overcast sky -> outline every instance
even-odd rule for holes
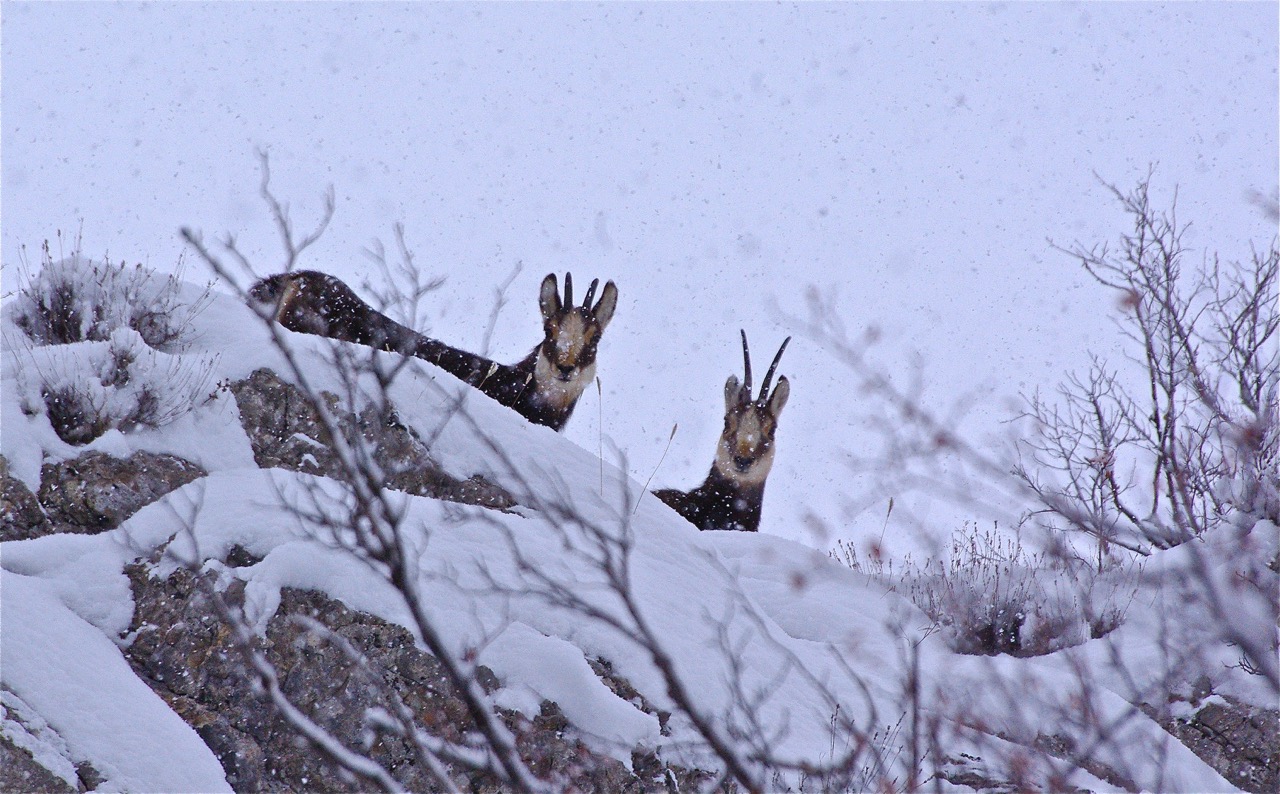
[[[549,270],[616,280],[622,299],[600,355],[605,435],[626,452],[641,482],[653,471],[675,421],[681,427],[653,485],[693,487],[706,472],[720,426],[723,381],[742,367],[736,329],[746,328],[763,369],[812,285],[834,295],[851,331],[874,323],[886,334],[882,359],[905,372],[912,352],[924,361],[928,401],[976,391],[992,398],[974,428],[991,431],[1017,391],[1051,385],[1091,349],[1116,356],[1111,299],[1047,242],[1111,241],[1127,224],[1098,178],[1129,188],[1155,164],[1155,196],[1165,202],[1176,188],[1191,247],[1237,259],[1269,241],[1275,227],[1249,198],[1277,191],[1277,7],[1276,3],[896,4],[175,4],[4,3],[2,34],[2,234],[5,292],[14,289],[14,265],[58,231],[82,230],[85,252],[170,269],[182,251],[177,229],[190,225],[211,236],[234,233],[264,274],[280,268],[273,228],[257,195],[257,148],[270,149],[276,190],[302,225],[317,215],[324,189],[336,189],[337,217],[303,264],[358,282],[375,276],[364,251],[401,221],[422,269],[449,280],[423,307],[432,334],[461,347],[479,348],[494,287],[522,262],[494,335],[494,358],[514,362],[539,339],[536,284]],[[841,510],[845,452],[866,444],[849,378],[819,345],[798,336],[781,366],[792,382],[762,530],[803,539],[803,513],[810,508],[852,537],[879,534],[883,512],[851,517]],[[580,445],[596,449],[600,406],[591,389],[565,432]]]

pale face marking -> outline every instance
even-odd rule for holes
[[[595,378],[596,366],[594,362],[586,367],[575,369],[568,380],[564,379],[561,372],[548,359],[544,352],[540,352],[536,359],[534,377],[538,394],[542,395],[549,403],[562,407],[575,403],[585,389]]]
[[[775,453],[772,443],[772,432],[765,429],[775,421],[761,415],[762,409],[755,404],[748,404],[731,411],[726,417],[726,427],[718,444],[715,465],[721,474],[744,485],[754,485],[764,483],[771,469]],[[742,461],[748,462],[744,469]]]
[[[572,304],[569,274],[565,278],[565,300],[561,301],[554,274],[548,274],[542,282],[539,299],[539,306],[544,322],[545,337],[534,358],[533,387],[537,400],[562,410],[571,410],[582,393],[596,377],[596,346],[616,307],[618,292],[612,281],[606,283],[599,300],[590,306],[598,281],[593,281],[581,308]]]

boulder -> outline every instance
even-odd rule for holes
[[[1216,695],[1200,700],[1189,715],[1178,716],[1158,715],[1148,709],[1148,713],[1159,721],[1163,727],[1230,782],[1245,791],[1259,794],[1280,791],[1280,710],[1252,705],[1229,696]]]
[[[280,717],[272,703],[258,692],[229,626],[212,599],[215,574],[179,569],[163,580],[151,575],[147,564],[137,563],[128,569],[135,600],[132,641],[124,654],[137,673],[197,731],[224,766],[229,782],[238,791],[358,791],[372,788],[368,781],[352,780]],[[412,713],[416,725],[440,738],[461,743],[476,727],[437,659],[418,647],[405,628],[353,610],[319,592],[286,589],[263,637],[255,637],[253,646],[273,664],[281,687],[291,702],[345,744],[380,762],[402,786],[415,791],[438,790],[431,777],[420,768],[415,751],[405,740],[367,720],[371,709],[393,710],[396,699]],[[670,783],[693,780],[687,771],[668,768],[650,754],[637,754],[644,780],[613,758],[595,754],[578,739],[556,705],[547,701],[532,720],[510,711],[499,714],[515,735],[520,755],[534,773],[580,790],[622,792],[667,791]],[[506,790],[492,774],[450,767],[455,784],[466,791],[495,793]],[[225,604],[237,609],[243,598],[243,585],[236,580],[221,593]],[[476,679],[487,692],[499,685],[492,673],[481,666]]]
[[[0,455],[0,541],[19,540],[37,537],[48,534],[54,531],[35,496],[22,481],[9,475],[7,459]]]
[[[260,368],[245,379],[229,385],[240,410],[241,423],[251,443],[256,463],[262,468],[284,468],[311,474],[340,477],[340,464],[331,440],[314,406],[299,389],[269,370]],[[437,463],[416,433],[398,420],[393,411],[370,406],[357,414],[343,410],[336,396],[325,393],[326,408],[340,426],[348,444],[365,446],[385,475],[384,487],[422,496],[501,509],[512,507],[516,502],[505,490],[477,475],[464,480],[451,476]]]
[[[66,792],[73,794],[86,789],[71,786],[62,778],[47,769],[37,761],[28,750],[17,746],[0,732],[0,791],[11,792]]]
[[[172,491],[205,475],[205,471],[195,464],[175,456],[139,451],[127,458],[116,458],[101,452],[90,452],[73,459],[42,466],[38,500],[49,520],[61,531],[93,534],[115,528],[140,509]]]

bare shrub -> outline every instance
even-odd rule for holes
[[[894,780],[917,779],[925,749],[900,760],[898,729],[886,729],[868,686],[833,647],[831,672],[817,673],[776,637],[776,631],[743,590],[727,592],[722,619],[705,616],[711,663],[722,670],[730,696],[725,705],[709,706],[642,603],[636,578],[637,536],[630,519],[635,498],[626,481],[620,483],[619,510],[599,519],[540,471],[534,477],[480,425],[459,397],[442,390],[445,407],[438,420],[461,422],[495,459],[517,504],[542,522],[537,536],[550,536],[564,563],[549,564],[540,545],[491,514],[472,515],[497,532],[497,543],[467,568],[462,595],[496,603],[535,601],[627,642],[655,670],[672,710],[658,717],[664,733],[682,735],[677,752],[690,763],[716,773],[692,770],[702,790],[766,791],[798,785],[806,791],[898,787]],[[337,343],[328,350],[329,376],[340,384],[336,403],[314,386],[318,375],[305,366],[284,332],[267,311],[260,315],[287,368],[284,374],[304,397],[331,444],[337,465],[329,474],[339,493],[317,487],[286,502],[287,510],[304,521],[310,538],[353,555],[394,588],[412,628],[458,694],[476,728],[465,747],[407,713],[388,712],[396,732],[414,741],[423,766],[442,789],[452,788],[457,775],[492,774],[506,790],[561,790],[571,783],[553,770],[549,775],[521,753],[521,727],[506,727],[477,683],[477,649],[452,650],[425,599],[422,552],[436,528],[409,522],[404,499],[382,487],[386,479],[369,438],[341,433],[339,413],[393,415],[392,384],[406,367],[422,365],[409,357],[391,357]],[[254,626],[237,622],[237,644],[263,690],[300,735],[369,787],[395,788],[396,774],[371,760],[362,748],[344,745],[282,693],[276,670],[254,649]],[[787,682],[812,691],[822,713],[830,714],[831,755],[816,764],[780,749],[791,728],[786,717],[774,725],[764,715],[778,713],[778,687]],[[271,193],[264,154],[262,192],[282,240],[286,272],[323,231],[333,210],[332,192],[314,232],[297,235],[282,204]],[[186,229],[183,236],[218,276],[231,285],[259,276],[229,237],[217,249]],[[412,286],[405,298],[383,292],[385,303],[410,307],[426,282],[415,270],[398,228],[397,237]],[[748,669],[743,652],[763,647],[776,670]],[[654,755],[671,790],[683,789],[676,768]],[[728,582],[737,581],[716,556],[707,559]],[[448,580],[464,578],[449,564]],[[853,694],[842,705],[838,690]]]
[[[15,322],[36,345],[59,345],[87,341],[106,341],[118,328],[131,328],[153,349],[172,352],[182,349],[189,339],[192,320],[209,304],[211,285],[193,302],[178,295],[183,281],[184,262],[180,259],[172,274],[164,276],[141,265],[112,264],[88,259],[82,254],[77,239],[75,249],[69,256],[54,261],[48,240],[41,247],[41,269],[19,291]]]
[[[71,254],[55,260],[48,240],[41,247],[41,269],[33,276],[25,272],[15,303],[7,311],[24,336],[9,341],[26,347],[38,380],[23,409],[38,412],[40,403],[55,432],[64,442],[78,446],[89,443],[113,428],[124,432],[166,425],[191,410],[207,392],[214,360],[179,356],[191,339],[193,320],[211,301],[212,282],[198,295],[184,294],[184,265],[181,258],[174,272],[165,276],[139,264],[132,266],[92,260],[82,255],[78,237]],[[78,342],[87,346],[63,349]]]
[[[192,410],[208,396],[215,360],[207,357],[172,356],[150,349],[136,332],[122,328],[113,333],[105,343],[95,343],[82,349],[38,348],[29,351],[36,374],[40,401],[54,431],[64,442],[77,446],[87,444],[112,429],[128,432],[167,425]]]
[[[465,423],[493,459],[523,516],[540,521],[536,532],[516,532],[496,515],[477,514],[500,534],[471,564],[448,564],[424,577],[423,554],[439,525],[411,524],[404,499],[391,495],[369,439],[342,433],[338,413],[392,415],[392,381],[413,362],[337,343],[328,348],[329,372],[315,373],[267,312],[260,315],[287,368],[282,374],[300,391],[332,446],[337,465],[326,485],[281,498],[312,539],[362,561],[396,591],[407,622],[458,694],[477,730],[462,744],[411,714],[389,709],[382,730],[412,739],[420,765],[443,790],[476,771],[492,777],[508,790],[566,789],[569,780],[543,771],[521,753],[521,727],[504,724],[477,684],[478,647],[452,648],[442,633],[424,584],[439,575],[466,596],[509,604],[528,601],[571,616],[576,626],[623,640],[652,670],[667,699],[659,721],[664,736],[681,736],[685,757],[718,772],[698,779],[704,790],[911,790],[961,779],[1000,790],[1065,789],[1083,769],[1118,788],[1161,787],[1142,759],[1167,738],[1147,725],[1139,710],[1096,681],[1085,652],[1064,654],[1062,664],[1011,665],[1004,659],[961,665],[999,673],[1018,668],[1026,678],[962,679],[953,693],[924,664],[914,608],[893,612],[891,630],[905,641],[877,660],[903,673],[887,687],[855,670],[845,647],[825,647],[834,664],[818,673],[782,640],[746,590],[730,591],[722,605],[706,606],[694,631],[707,631],[697,679],[690,676],[644,602],[634,574],[646,563],[631,519],[634,496],[622,480],[617,511],[600,512],[572,502],[570,487],[554,476],[554,461],[532,481],[527,464],[484,432],[460,398],[446,392],[442,421]],[[1127,569],[1087,565],[1069,555],[1031,553],[1000,535],[971,525],[955,537],[947,559],[896,569],[876,559],[873,575],[896,577],[895,586],[922,606],[954,647],[972,653],[1045,654],[1107,633],[1121,621]],[[878,464],[923,484],[942,483],[947,494],[970,495],[972,483],[990,479],[1005,495],[1026,499],[1035,492],[1009,473],[1009,461],[962,437],[955,423],[926,412],[912,394],[866,363],[861,346],[843,341],[835,316],[819,314],[810,327],[859,378],[863,391],[889,405],[885,432],[901,443],[888,447],[899,458]],[[340,740],[318,724],[323,707],[299,709],[280,684],[279,672],[255,647],[255,626],[228,610],[227,620],[258,685],[296,732],[365,786],[393,790],[402,784],[394,771],[370,759],[365,746]],[[799,708],[779,725],[768,719],[796,680],[812,695],[819,723],[830,713],[830,754],[819,761],[784,754],[785,738],[801,717]],[[259,276],[231,237],[217,247],[187,229],[183,236],[218,275],[231,284]],[[270,193],[265,158],[262,191],[282,239],[286,272],[323,231],[333,211],[332,192],[314,233],[296,235],[284,206]],[[964,479],[952,479],[946,466],[929,467],[944,451],[965,457]],[[706,702],[695,687],[711,678],[726,688],[724,704]],[[705,560],[731,584],[737,575],[715,554]],[[341,384],[336,404],[315,386],[320,379]],[[548,537],[560,554],[551,561],[535,539]],[[1033,698],[1028,683],[1055,683]],[[1062,681],[1059,668],[1069,668],[1080,680]],[[346,651],[361,666],[369,662],[357,652]]]
[[[1137,585],[1126,575],[1100,574],[1079,565],[1067,565],[1059,556],[1026,550],[1018,538],[1005,535],[995,525],[983,531],[973,522],[966,522],[963,529],[953,534],[947,559],[929,559],[917,565],[909,555],[897,562],[876,558],[864,564],[853,546],[841,540],[830,556],[854,569],[869,574],[893,590],[903,593],[930,618],[953,650],[962,654],[1032,656],[1048,654],[1110,633],[1122,623],[1125,603],[1135,595]]]
[[[1178,222],[1175,203],[1165,212],[1151,206],[1148,178],[1128,194],[1108,185],[1134,225],[1117,246],[1076,244],[1059,250],[1074,256],[1096,281],[1111,291],[1123,313],[1119,322],[1141,370],[1137,388],[1112,366],[1097,358],[1086,375],[1071,374],[1054,401],[1035,392],[1026,402],[1039,434],[1023,441],[1015,475],[1032,490],[1041,505],[1038,514],[1054,529],[1084,533],[1098,540],[1100,561],[1112,544],[1143,555],[1196,538],[1239,513],[1280,522],[1280,415],[1280,350],[1277,345],[1280,252],[1275,245],[1244,262],[1224,263],[1215,255],[1193,264],[1183,240],[1189,225]]]
[[[111,423],[98,394],[91,393],[87,388],[69,382],[58,386],[45,386],[41,395],[45,406],[46,414],[55,432],[64,442],[76,446],[84,445],[99,437],[110,429]]]
[[[1084,565],[1107,576],[1123,576],[1127,564],[1177,546],[1180,553],[1158,577],[1185,590],[1189,610],[1205,608],[1220,639],[1240,648],[1242,664],[1280,693],[1277,624],[1280,620],[1280,572],[1269,544],[1280,521],[1280,255],[1275,238],[1243,262],[1226,263],[1214,253],[1194,262],[1174,210],[1159,211],[1149,197],[1149,177],[1128,193],[1107,185],[1133,223],[1117,247],[1078,245],[1058,249],[1072,256],[1117,299],[1129,366],[1112,366],[1098,358],[1087,374],[1070,376],[1054,399],[1035,392],[1027,398],[1022,418],[1032,426],[1014,440],[1013,454],[961,431],[954,410],[936,410],[921,402],[918,370],[914,382],[873,359],[878,332],[850,335],[830,298],[811,290],[807,317],[794,319],[853,375],[871,424],[883,437],[881,448],[849,455],[855,472],[873,483],[849,502],[874,505],[890,494],[925,494],[1022,528],[1046,530],[1044,548],[1079,575]],[[899,512],[918,529],[926,528],[907,503]]]

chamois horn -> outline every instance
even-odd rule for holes
[[[740,329],[743,346],[744,358],[744,381],[741,389],[744,396],[743,402],[751,401],[752,383],[751,362],[745,330]]]
[[[763,404],[767,401],[770,385],[776,369],[783,354],[792,337],[788,336],[781,345],[767,372],[763,382],[759,398],[759,402]]]
[[[593,310],[592,303],[599,281],[599,278],[595,278],[590,284],[585,297],[583,305],[583,308],[589,311]],[[568,305],[568,300],[565,301]]]
[[[563,305],[570,308],[573,304],[572,295],[572,282],[571,273],[566,272],[564,283]]]

